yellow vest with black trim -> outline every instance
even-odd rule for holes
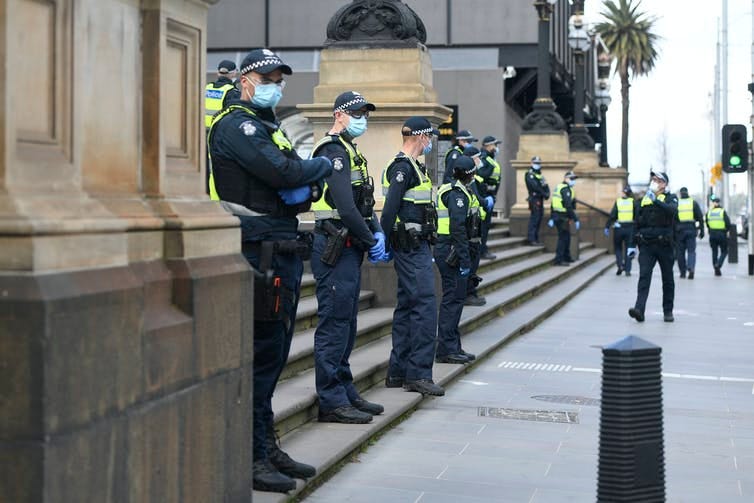
[[[412,166],[420,181],[420,184],[407,190],[403,195],[402,200],[416,204],[432,204],[432,191],[433,187],[429,175],[424,173],[415,160],[408,156],[398,156],[392,160],[383,170],[382,175],[382,194],[386,197],[389,191],[390,182],[387,177],[388,168],[392,165],[395,160],[400,159],[407,159]]]
[[[651,205],[654,203],[653,202],[649,197],[645,195],[642,199],[641,204],[642,207]],[[666,196],[663,192],[662,194],[656,195],[656,199],[664,203]]]
[[[569,188],[571,192],[571,201],[575,200],[575,193],[574,189],[565,183],[559,183],[552,195],[551,206],[551,210],[555,212],[562,213],[567,213],[567,209],[564,207],[562,197],[561,190],[564,188]]]
[[[708,210],[707,217],[707,224],[710,230],[717,230],[722,231],[726,230],[724,218],[725,214],[725,210],[719,207],[715,208],[713,207]]]
[[[443,184],[438,190],[436,201],[437,206],[438,222],[437,235],[450,235],[450,220],[448,208],[442,200],[443,195],[456,187],[461,189],[463,193],[467,196],[469,204],[467,210],[466,221],[473,217],[475,213],[480,213],[480,218],[485,219],[481,215],[482,208],[478,199],[474,193],[469,191],[459,180],[452,183]]]
[[[207,168],[209,171],[209,180],[210,198],[213,200],[221,200],[216,190],[212,169],[211,144],[212,133],[216,124],[232,111],[237,110],[241,110],[255,117],[256,113],[251,108],[238,104],[232,104],[213,117],[207,136],[207,148],[209,164]],[[273,142],[281,151],[288,151],[293,150],[292,145],[281,129],[277,128],[271,135]]]
[[[694,199],[690,198],[678,198],[678,218],[680,222],[694,222],[693,207]]]
[[[493,170],[492,174],[490,178],[492,179],[499,185],[501,178],[501,165],[497,161],[497,160],[489,156],[485,159],[493,165]]]
[[[634,199],[631,197],[621,197],[616,199],[616,204],[618,216],[618,222],[625,223],[630,223],[634,222]]]
[[[235,86],[231,84],[225,84],[217,89],[214,85],[214,83],[210,83],[205,88],[205,128],[209,128],[212,123],[214,115],[222,109],[224,100],[229,91],[235,88]]]
[[[357,148],[338,135],[337,140],[345,149],[349,156],[351,168],[350,178],[352,186],[359,186],[364,184],[368,179],[368,174],[367,161]],[[312,211],[314,212],[315,220],[332,219],[340,219],[337,209],[333,208],[326,200],[329,185],[325,183],[322,197],[312,205]],[[313,147],[311,157],[313,158],[318,150],[325,145],[335,141],[332,136],[327,136],[323,138]]]

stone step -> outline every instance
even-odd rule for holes
[[[491,227],[488,236],[488,243],[489,240],[501,237],[510,237],[510,230],[507,225],[503,226],[495,226]]]
[[[518,246],[518,247],[505,250],[496,253],[496,258],[491,260],[484,259],[480,261],[478,272],[480,276],[484,277],[484,274],[499,267],[540,255],[545,251],[544,246]]]
[[[312,273],[307,272],[302,275],[301,289],[300,292],[300,298],[303,299],[307,297],[311,297],[315,295],[316,286],[316,282]]]
[[[297,479],[297,488],[287,495],[274,493],[253,491],[253,500],[257,503],[277,503],[287,501],[294,496],[301,498],[337,471],[343,462],[368,444],[384,430],[398,423],[424,400],[444,399],[435,397],[425,398],[419,394],[376,386],[363,394],[363,398],[385,405],[385,414],[375,417],[374,422],[364,425],[346,425],[327,423],[309,422],[282,438],[282,448],[295,459],[314,465],[317,469],[317,476],[306,482]],[[584,253],[579,261],[570,268],[552,268],[542,273],[555,281],[551,287],[541,293],[537,302],[528,302],[504,313],[506,324],[490,324],[464,336],[464,347],[478,356],[474,363],[465,366],[444,364],[434,364],[434,380],[444,386],[452,385],[453,380],[465,374],[470,365],[475,365],[514,338],[529,331],[574,297],[613,264],[613,259],[602,250],[589,250]],[[508,289],[494,293],[495,300],[504,302],[509,296]],[[376,343],[369,346],[373,354],[383,349]],[[282,389],[279,385],[277,397],[294,390]],[[300,396],[305,395],[305,386],[296,390]],[[369,362],[360,362],[359,366],[370,366]],[[279,401],[272,405],[278,410]]]
[[[298,332],[316,327],[318,319],[317,312],[318,304],[316,296],[311,296],[300,299],[298,306],[295,325],[295,331]],[[375,296],[374,292],[366,290],[361,290],[359,297],[359,311],[367,309],[371,306]]]
[[[501,237],[495,239],[489,238],[487,242],[488,251],[494,253],[522,246],[525,244],[526,240],[520,237]]]

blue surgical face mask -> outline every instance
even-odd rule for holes
[[[274,83],[269,84],[261,84],[255,85],[255,91],[253,96],[251,102],[261,108],[274,108],[279,102],[282,97],[282,87]]]
[[[363,116],[359,118],[350,117],[349,123],[346,127],[346,131],[352,138],[356,138],[362,135],[366,132],[367,128],[367,118]]]
[[[432,142],[431,139],[427,145],[423,147],[423,155],[428,155],[432,150]]]
[[[536,164],[532,164],[532,169],[536,171],[539,171],[541,168],[541,166],[542,165],[534,163]]]
[[[576,181],[572,179],[571,179],[567,182],[570,187],[574,187],[576,183]]]

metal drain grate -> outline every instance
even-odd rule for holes
[[[529,409],[497,408],[489,407],[478,407],[478,415],[484,417],[491,417],[495,418],[556,423],[568,423],[579,424],[579,419],[578,412],[568,411],[541,410]]]
[[[601,403],[600,399],[591,398],[579,396],[559,395],[538,395],[530,397],[533,399],[548,402],[575,405],[594,406],[599,407]]]

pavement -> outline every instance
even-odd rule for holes
[[[386,433],[304,500],[311,502],[518,502],[584,502],[596,500],[602,347],[633,334],[662,347],[666,500],[670,502],[754,502],[754,278],[747,275],[747,246],[739,245],[739,264],[724,264],[722,277],[714,277],[707,241],[698,245],[696,279],[679,279],[676,268],[675,323],[662,322],[660,268],[655,270],[644,323],[638,324],[626,314],[635,298],[639,263],[635,263],[632,277],[616,276],[612,268],[535,329],[507,344],[446,388],[446,396],[424,401],[413,414]],[[502,331],[510,321],[503,317],[478,329],[491,334]]]

